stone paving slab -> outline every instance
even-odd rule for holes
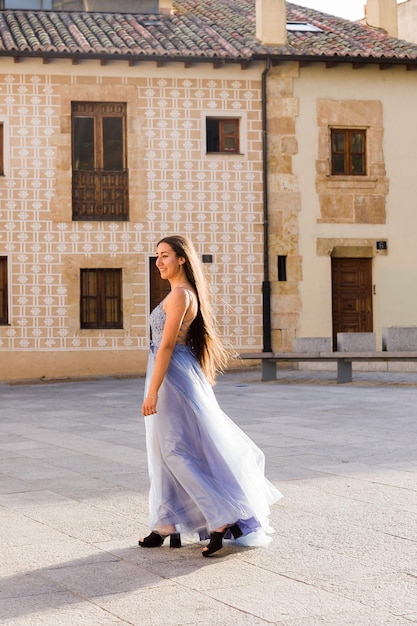
[[[265,451],[267,475],[285,495],[273,508],[271,521],[276,531],[269,548],[240,548],[230,541],[219,556],[203,560],[197,536],[185,535],[182,550],[137,548],[137,538],[147,532],[147,477],[144,422],[139,414],[144,379],[103,379],[31,384],[0,384],[0,623],[9,626],[263,626],[403,626],[417,623],[417,373],[408,372],[356,372],[353,384],[336,385],[333,372],[278,370],[276,381],[261,382],[259,371],[249,369],[221,376],[215,390],[221,406]]]

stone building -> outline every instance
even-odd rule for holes
[[[85,11],[83,2],[39,0],[37,11],[4,0],[0,18],[0,379],[143,373],[149,340],[148,315],[165,288],[154,269],[155,245],[161,236],[175,232],[187,234],[195,243],[211,281],[222,335],[237,351],[290,349],[295,336],[324,336],[343,329],[380,331],[381,326],[414,323],[417,304],[409,289],[417,266],[411,239],[415,217],[414,135],[416,131],[413,109],[417,47],[370,28],[279,0],[220,0],[126,1],[117,13],[98,0]]]

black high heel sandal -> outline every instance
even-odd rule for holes
[[[137,541],[140,547],[150,548],[161,547],[163,544],[167,536],[171,537],[170,538],[170,548],[181,548],[181,540],[180,533],[173,533],[169,535],[164,536],[156,532],[152,531],[149,535],[142,540]]]
[[[210,534],[210,540],[205,550],[201,551],[204,557],[208,557],[220,550],[223,546],[223,537],[229,529],[235,539],[239,538],[243,533],[236,522],[233,526],[227,527],[222,531],[215,531]]]
[[[236,522],[235,524],[230,527],[229,529],[231,532],[235,540],[236,539],[237,539],[243,535],[244,534]]]
[[[222,540],[228,529],[227,528],[222,531],[217,532],[217,531],[210,533],[210,539],[209,543],[206,548],[202,552],[203,557],[208,557],[220,550],[223,546]]]

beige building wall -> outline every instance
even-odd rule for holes
[[[299,100],[299,113],[296,123],[299,150],[294,159],[294,170],[299,182],[302,208],[298,214],[299,252],[302,262],[300,289],[301,308],[297,336],[332,336],[331,295],[331,253],[335,246],[372,247],[374,296],[373,304],[374,330],[377,334],[377,347],[381,348],[381,328],[388,326],[413,326],[417,324],[417,247],[414,240],[417,229],[417,154],[415,148],[417,121],[414,111],[415,79],[405,68],[391,68],[388,73],[371,66],[352,71],[350,67],[340,66],[335,70],[318,66],[300,70],[300,79],[294,83],[294,94]],[[329,140],[325,138],[325,128],[333,124],[368,128],[368,136],[373,136],[373,143],[368,142],[369,175],[363,180],[341,179],[329,176],[329,162],[323,157],[330,154]],[[388,251],[377,252],[375,244],[380,239],[388,242]]]
[[[417,4],[416,0],[407,0],[403,2],[398,3],[398,36],[399,38],[410,42],[417,43]]]
[[[0,79],[0,119],[5,129],[5,175],[0,178],[0,256],[7,256],[9,272],[9,325],[0,326],[0,380],[64,376],[144,373],[149,339],[148,326],[149,292],[148,262],[160,237],[174,232],[190,236],[200,253],[212,255],[214,263],[205,265],[213,286],[217,314],[223,338],[237,350],[262,349],[263,222],[261,68],[242,69],[235,65],[217,69],[208,64],[186,69],[180,64],[161,67],[149,63],[132,67],[119,62],[101,66],[98,61],[83,61],[75,67],[68,59],[45,64],[40,60],[23,60],[18,64],[3,58]],[[71,218],[71,129],[70,108],[72,100],[119,101],[127,102],[130,217],[128,222],[73,222]],[[79,330],[79,268],[114,267],[123,268],[123,330]],[[209,115],[241,118],[241,155],[205,154],[205,118]]]

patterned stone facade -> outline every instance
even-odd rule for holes
[[[0,121],[4,126],[5,175],[0,179],[0,255],[8,261],[9,323],[0,327],[1,379],[143,372],[149,338],[148,333],[149,286],[148,263],[160,236],[176,232],[190,236],[201,254],[212,255],[212,263],[205,266],[209,272],[217,308],[217,314],[223,336],[237,350],[260,349],[262,340],[261,284],[263,277],[262,204],[262,124],[260,71],[216,70],[169,72],[129,69],[121,75],[106,68],[100,74],[97,65],[92,63],[89,71],[58,71],[58,61],[50,74],[40,65],[19,73],[16,63],[0,76]],[[127,147],[130,218],[128,222],[72,221],[71,192],[71,101],[121,101],[127,103]],[[114,267],[123,269],[123,329],[80,330],[80,268]],[[205,117],[214,115],[240,117],[241,154],[205,154]]]

